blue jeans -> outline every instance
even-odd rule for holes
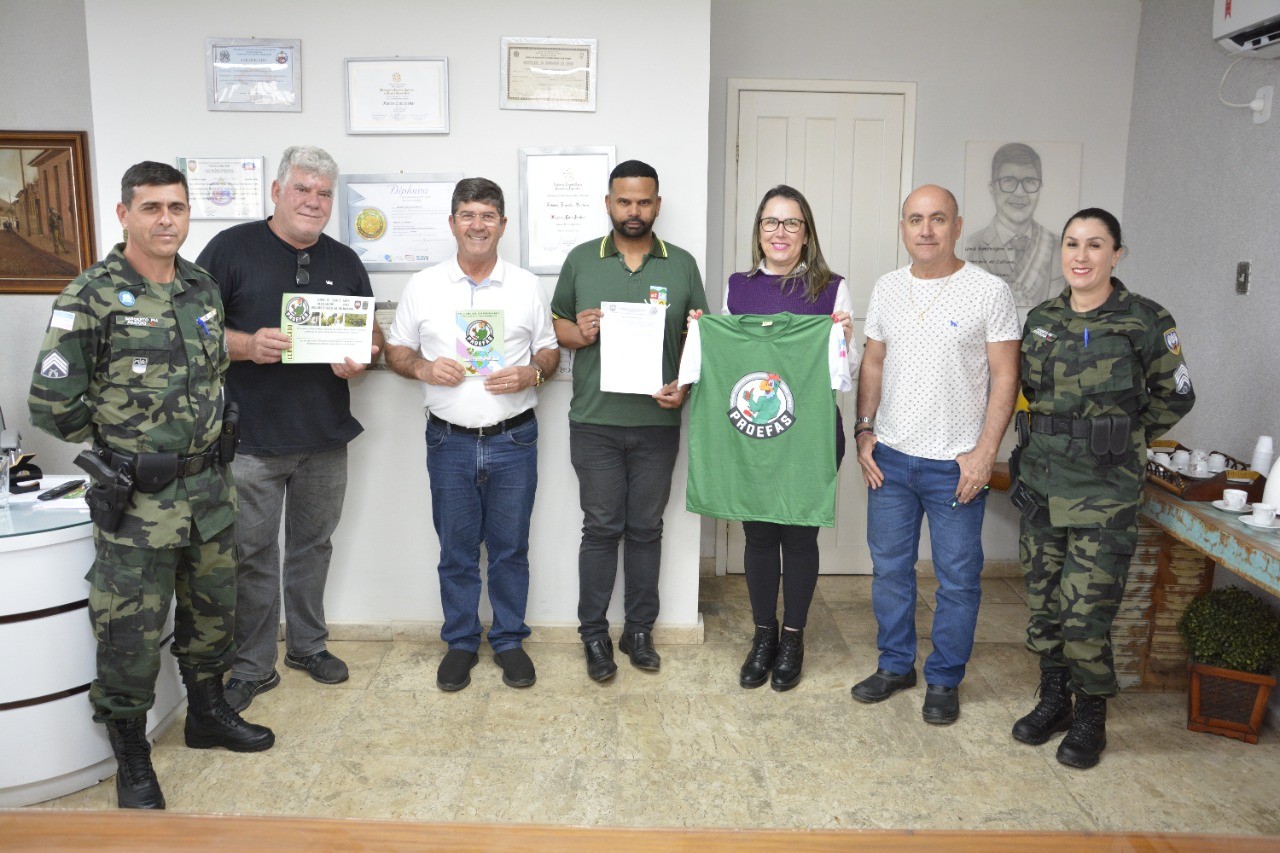
[[[478,651],[482,627],[478,612],[482,584],[479,572],[480,544],[486,545],[488,592],[494,615],[487,641],[496,654],[519,647],[530,631],[524,621],[529,585],[528,544],[531,514],[537,485],[537,422],[536,418],[502,434],[475,437],[429,421],[426,430],[427,466],[429,476],[433,521],[440,545],[439,575],[444,621],[440,636],[452,650]]]
[[[347,447],[328,451],[277,456],[237,455],[231,464],[237,487],[238,515],[235,527],[238,552],[235,638],[237,649],[232,676],[255,681],[269,677],[275,669],[283,584],[287,652],[304,657],[325,649],[328,635],[324,612],[324,594],[332,551],[331,536],[340,521],[347,483]],[[282,514],[285,528],[285,553],[282,567],[279,544]]]
[[[868,542],[873,562],[872,604],[878,625],[879,668],[903,675],[913,668],[916,660],[916,570],[922,519],[928,517],[935,573],[939,583],[931,639],[934,649],[923,665],[926,683],[954,688],[963,678],[972,647],[981,594],[980,579],[983,563],[981,533],[986,501],[986,491],[969,503],[953,505],[959,478],[959,465],[953,460],[931,460],[905,454],[877,443],[872,454],[885,479],[881,487],[868,492]]]
[[[616,579],[619,540],[624,541],[624,632],[651,632],[659,612],[659,576],[664,512],[670,493],[672,475],[680,441],[680,426],[623,427],[570,422],[570,457],[578,477],[584,521],[579,554],[579,633],[584,642],[607,638],[609,625],[606,615]]]

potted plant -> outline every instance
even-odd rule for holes
[[[1188,712],[1188,730],[1214,733],[1256,744],[1270,693],[1277,681],[1271,674],[1280,662],[1280,617],[1259,597],[1241,588],[1232,586],[1211,590],[1197,597],[1188,607],[1176,626],[1190,653],[1190,682]]]

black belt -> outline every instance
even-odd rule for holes
[[[1092,421],[1087,419],[1078,419],[1037,415],[1031,415],[1030,432],[1052,435],[1068,435],[1074,438],[1086,438],[1090,436]]]
[[[499,435],[533,420],[535,416],[534,410],[531,408],[520,414],[492,425],[477,428],[455,425],[432,414],[428,414],[428,421],[438,426],[460,434],[471,436],[480,437]]]
[[[197,454],[186,456],[178,456],[178,464],[177,475],[184,477],[194,476],[218,463],[220,457],[218,444],[214,444],[207,450]],[[95,452],[112,468],[116,470],[123,467],[133,470],[136,460],[136,454],[118,452],[100,445],[95,445]]]

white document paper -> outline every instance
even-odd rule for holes
[[[603,302],[599,342],[601,350],[600,387],[605,392],[653,395],[662,388],[662,350],[667,306],[647,303]]]

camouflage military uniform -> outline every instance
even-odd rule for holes
[[[1111,279],[1114,290],[1105,303],[1092,311],[1077,315],[1068,305],[1069,289],[1032,310],[1026,320],[1022,345],[1021,380],[1034,424],[1037,417],[1084,419],[1127,414],[1132,420],[1131,451],[1120,464],[1101,464],[1090,452],[1088,438],[1033,432],[1021,455],[1019,479],[1046,509],[1037,523],[1022,519],[1020,549],[1030,611],[1026,645],[1040,656],[1042,670],[1069,667],[1074,692],[1105,697],[1117,693],[1110,643],[1110,628],[1123,594],[1129,563],[1136,546],[1136,522],[1143,484],[1147,442],[1165,433],[1193,407],[1194,394],[1173,319],[1160,305],[1128,291],[1118,279]]]
[[[160,285],[143,279],[123,258],[123,244],[72,282],[57,299],[36,366],[28,403],[34,425],[66,441],[92,441],[121,453],[169,451],[186,456],[206,451],[219,437],[222,382],[229,362],[224,343],[221,302],[216,284],[203,270],[177,256],[175,282]],[[96,559],[86,578],[91,582],[89,609],[98,646],[96,679],[89,693],[97,721],[143,715],[153,705],[161,636],[171,597],[178,596],[172,653],[201,680],[222,676],[231,654],[235,591],[234,490],[229,470],[220,464],[172,482],[155,493],[136,492],[117,530],[111,534],[95,527]]]

